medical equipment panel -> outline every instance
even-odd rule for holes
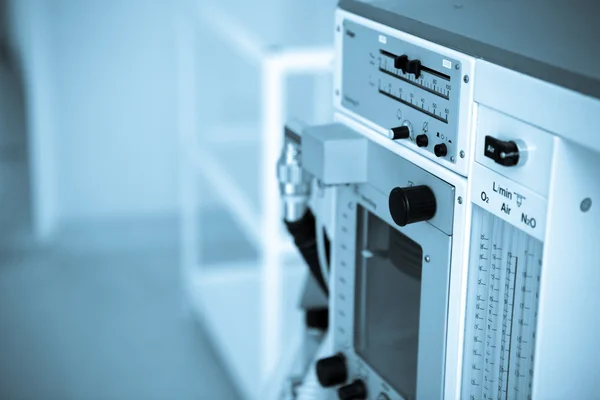
[[[469,149],[469,136],[473,111],[472,100],[472,58],[407,34],[355,18],[351,15],[341,13],[340,18],[342,66],[340,103],[343,109],[375,125],[391,139],[465,176]]]

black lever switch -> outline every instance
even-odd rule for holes
[[[406,68],[406,72],[410,74],[414,74],[417,79],[420,77],[421,72],[421,68],[422,66],[420,60],[413,60],[409,61]]]
[[[509,167],[517,165],[520,157],[518,145],[513,141],[503,141],[490,136],[485,136],[485,144],[484,155],[489,158],[493,159],[498,164]]]
[[[394,61],[394,67],[397,69],[402,70],[403,73],[406,73],[406,68],[409,61],[408,56],[404,55],[403,55],[396,57]]]

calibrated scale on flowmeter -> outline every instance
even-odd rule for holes
[[[539,227],[531,212],[537,205],[533,194],[523,195],[523,191],[510,191],[493,178],[474,186],[480,196],[474,200],[471,239],[471,250],[468,281],[462,392],[462,397],[469,400],[486,399],[531,399],[540,278],[542,271],[543,242],[529,233],[544,225],[540,219]]]

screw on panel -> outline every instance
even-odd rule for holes
[[[590,210],[592,203],[592,202],[591,198],[585,198],[581,203],[580,208],[582,212],[586,212]]]
[[[462,204],[463,202],[462,196],[461,198],[460,196],[457,198],[458,204]]]
[[[425,262],[429,263],[431,260],[430,256],[428,255],[427,254],[424,258]]]
[[[458,70],[460,69],[460,65],[458,62],[455,66],[455,69]]]
[[[339,96],[340,95],[340,91],[338,90],[336,90],[335,93],[336,96]]]
[[[336,29],[337,32],[340,32],[341,29],[339,25],[338,25]]]
[[[468,75],[465,75],[463,79],[464,83],[468,83],[469,82],[469,78]]]
[[[460,153],[459,154],[461,158],[465,158],[465,152],[464,151],[460,151]]]
[[[450,158],[451,162],[455,162],[456,160],[454,156],[451,156]]]

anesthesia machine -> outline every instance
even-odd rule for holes
[[[285,143],[278,167],[285,225],[310,269],[312,282],[327,300],[306,310],[308,326],[327,332],[289,398],[389,400],[410,399],[592,399],[600,396],[600,169],[600,131],[596,117],[600,117],[600,31],[594,3],[493,1],[439,2],[341,0],[335,15],[334,123],[309,127],[291,121],[285,130]]]

